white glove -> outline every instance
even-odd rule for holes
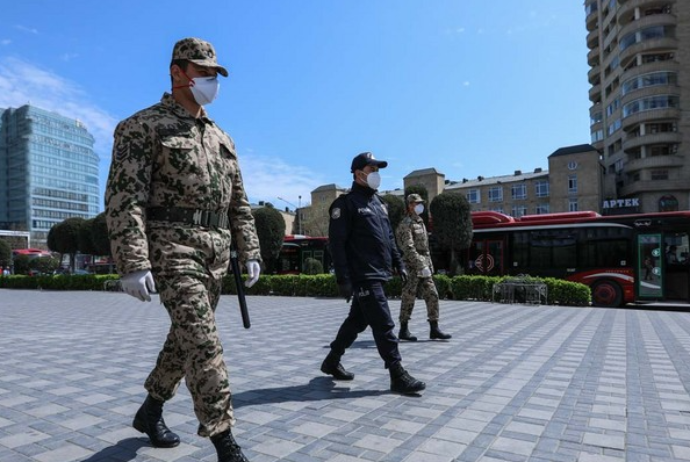
[[[150,270],[141,270],[125,275],[121,277],[121,285],[124,292],[142,301],[151,301],[150,292],[155,292],[156,290],[154,280]]]
[[[248,278],[244,285],[248,288],[251,288],[259,279],[261,269],[258,260],[247,260],[246,266],[248,274]]]
[[[420,273],[420,277],[424,278],[428,278],[432,276],[432,275],[431,271],[429,267],[424,267]]]

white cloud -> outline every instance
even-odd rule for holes
[[[93,103],[89,95],[76,83],[61,77],[53,72],[17,58],[0,58],[0,108],[20,107],[27,104],[71,118],[77,119],[84,123],[95,139],[95,150],[101,158],[100,187],[104,189],[109,167],[113,131],[119,120],[106,110]],[[311,190],[328,182],[306,167],[288,165],[282,159],[259,155],[249,148],[240,153],[240,160],[245,187],[251,202],[268,201],[281,208],[287,205],[277,199],[278,195],[298,206],[302,195],[301,205],[305,207],[311,200]]]
[[[16,25],[15,28],[21,31],[33,34],[37,34],[39,33],[37,29],[21,25]]]
[[[6,46],[11,44],[12,42],[12,40],[8,39],[4,39],[0,40],[0,45]]]
[[[280,197],[296,206],[305,206],[311,202],[311,191],[328,182],[316,175],[313,171],[306,167],[289,165],[279,158],[257,155],[252,149],[247,149],[245,153],[239,152],[239,159],[246,192],[251,202],[265,201],[270,202],[281,209],[289,205],[276,198]],[[288,207],[293,210],[293,205]]]
[[[65,53],[59,58],[63,61],[68,62],[80,56],[78,55],[80,54],[72,53]]]
[[[77,119],[84,123],[89,131],[95,137],[96,151],[102,156],[109,156],[112,134],[118,119],[92,102],[89,97],[78,84],[63,78],[52,72],[17,58],[6,58],[0,60],[0,108],[19,107],[28,104],[47,110],[56,112],[66,117]]]

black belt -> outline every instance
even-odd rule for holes
[[[209,210],[175,207],[152,207],[147,209],[147,220],[159,221],[174,222],[205,227],[213,227],[229,229],[229,218],[227,209],[215,211]]]

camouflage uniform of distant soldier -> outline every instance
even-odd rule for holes
[[[419,194],[410,194],[406,201],[406,215],[396,229],[396,240],[402,252],[403,258],[409,272],[408,281],[404,283],[402,291],[400,317],[400,332],[398,337],[402,340],[414,341],[418,339],[410,333],[408,325],[414,306],[417,294],[417,290],[420,285],[421,294],[426,303],[431,339],[450,339],[451,335],[443,333],[438,327],[439,313],[439,296],[433,278],[433,265],[430,255],[428,237],[423,220],[419,215],[423,212],[424,202]]]
[[[259,277],[260,250],[254,222],[244,188],[234,144],[231,138],[210,119],[202,106],[215,99],[217,72],[227,77],[227,71],[217,63],[212,44],[189,37],[176,43],[170,70],[173,94],[165,93],[160,102],[120,122],[115,131],[112,162],[106,192],[106,216],[113,255],[125,291],[142,300],[150,300],[149,292],[158,287],[160,298],[171,318],[171,328],[154,368],[144,384],[149,395],[134,419],[134,428],[147,434],[155,447],[171,447],[179,445],[179,438],[166,426],[162,416],[162,404],[173,397],[183,377],[191,393],[201,436],[211,437],[221,462],[241,462],[247,460],[229,432],[234,420],[228,376],[215,320],[215,312],[221,291],[221,281],[229,266],[231,240],[235,240],[241,259],[247,267],[252,284]]]

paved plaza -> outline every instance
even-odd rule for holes
[[[223,295],[217,316],[230,375],[238,424],[234,432],[250,462],[467,462],[528,461],[551,462],[690,461],[690,313],[659,308],[600,309],[442,301],[440,327],[454,336],[451,341],[429,341],[423,302],[418,301],[410,327],[421,341],[400,344],[404,364],[414,376],[427,382],[427,390],[419,397],[405,397],[388,392],[389,381],[368,329],[342,359],[345,367],[357,374],[353,382],[335,382],[318,371],[328,347],[348,309],[343,299],[248,297],[253,328],[244,330],[235,297]],[[182,438],[181,446],[173,449],[152,449],[146,437],[131,428],[131,419],[145,396],[142,384],[155,360],[168,330],[168,317],[156,297],[152,303],[142,303],[122,293],[0,290],[0,462],[217,461],[212,444],[196,435],[197,424],[188,390],[183,386],[165,408],[166,422]],[[400,300],[391,300],[391,309],[397,319]]]

